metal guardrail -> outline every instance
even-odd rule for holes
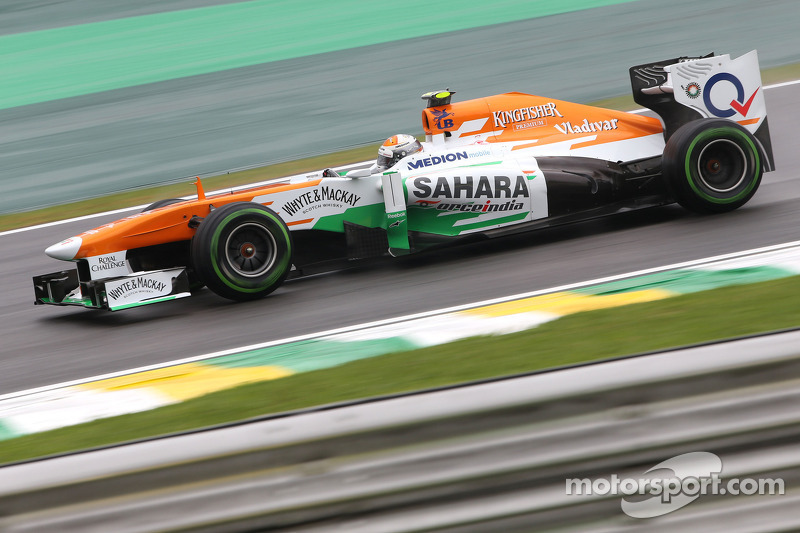
[[[800,473],[800,332],[795,331],[477,384],[295,414],[245,424],[13,465],[0,469],[0,530],[12,532],[242,531],[265,530],[375,532],[428,531],[715,531],[783,531],[799,529]],[[576,496],[565,494],[565,478],[637,477],[656,464],[675,455],[694,451],[714,452],[723,459],[722,478],[764,476],[784,479],[787,491],[783,496],[704,496],[684,509],[658,518],[634,520],[621,512],[619,496]]]

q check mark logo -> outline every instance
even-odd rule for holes
[[[745,93],[744,88],[740,80],[732,74],[728,73],[718,73],[710,78],[706,85],[706,89],[703,96],[703,100],[706,107],[713,115],[723,118],[728,118],[734,116],[737,112],[743,116],[747,116],[756,95],[760,87],[755,90],[749,98],[745,102]],[[737,92],[737,98],[731,101],[728,109],[718,109],[711,101],[712,88],[720,81],[726,81],[732,84]]]
[[[743,104],[733,99],[730,104],[731,107],[743,116],[747,116],[747,114],[754,99],[759,89],[758,87],[747,101]]]

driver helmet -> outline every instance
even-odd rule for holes
[[[377,166],[378,171],[382,171],[392,167],[401,159],[422,150],[422,145],[416,138],[411,135],[405,134],[399,134],[388,138],[380,147],[378,151]]]

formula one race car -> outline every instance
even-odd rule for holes
[[[183,297],[204,285],[219,295],[234,300],[257,299],[273,291],[290,275],[302,275],[311,265],[386,255],[398,256],[469,236],[491,237],[674,202],[697,212],[724,212],[743,206],[756,192],[764,171],[772,171],[774,163],[756,51],[733,60],[727,55],[672,59],[630,68],[630,76],[635,102],[654,111],[660,119],[514,92],[451,104],[452,91],[426,93],[422,120],[425,142],[408,135],[391,136],[380,148],[376,164],[341,175],[332,171],[208,197],[197,179],[197,199],[160,201],[142,212],[64,240],[44,251],[51,257],[76,263],[78,268],[34,277],[35,303],[117,310]]]

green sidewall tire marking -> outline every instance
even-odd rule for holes
[[[707,201],[718,204],[727,204],[734,203],[744,198],[751,192],[758,182],[758,179],[762,174],[759,150],[748,136],[736,129],[732,128],[713,128],[700,133],[691,143],[686,152],[684,165],[685,176],[688,183],[697,196],[702,198]],[[729,198],[716,198],[707,194],[699,188],[695,182],[695,174],[692,168],[692,156],[696,145],[700,142],[708,139],[709,137],[718,138],[726,138],[733,141],[743,140],[753,157],[753,168],[755,172],[746,188],[734,196]]]
[[[230,288],[240,293],[255,293],[263,291],[276,282],[283,274],[288,265],[291,254],[291,241],[287,229],[282,223],[275,221],[274,215],[259,209],[247,208],[232,213],[225,217],[216,227],[211,241],[210,252],[211,263],[218,279]],[[264,216],[277,223],[273,224],[280,229],[287,250],[275,265],[269,277],[260,282],[260,286],[249,288],[234,284],[223,273],[219,267],[219,241],[223,231],[231,220],[249,214]]]

